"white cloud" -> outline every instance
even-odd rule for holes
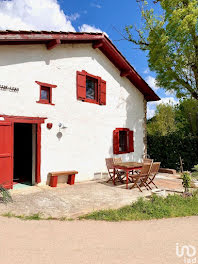
[[[99,9],[103,7],[99,4],[97,3],[91,3],[91,6],[94,7],[99,8]]]
[[[144,74],[148,74],[150,72],[149,68],[146,68],[143,72]]]
[[[81,32],[85,32],[98,33],[96,32],[100,33],[104,33],[108,38],[108,34],[107,33],[102,31],[101,29],[97,28],[94,26],[89,25],[85,24],[81,25],[83,26],[78,27],[79,31]]]
[[[79,31],[82,32],[94,32],[92,33],[97,32],[102,33],[103,31],[101,29],[97,28],[94,26],[89,25],[85,24],[81,25],[83,26],[78,27]]]
[[[180,101],[174,97],[163,97],[165,98],[161,98],[161,100],[155,102],[156,105],[158,105],[162,103],[165,104],[173,104],[174,105],[178,103]]]
[[[150,109],[148,106],[147,113],[147,119],[148,119],[152,118],[155,114],[155,109]]]
[[[73,21],[77,20],[80,16],[81,15],[77,13],[73,13],[75,14],[72,14],[68,16],[66,16],[68,20]]]
[[[65,14],[61,9],[58,0],[0,0],[0,30],[37,30],[60,31],[69,31],[74,32],[76,31],[71,22],[76,20],[80,17],[79,13],[75,13],[70,15]],[[102,30],[91,25],[84,24],[78,28],[82,32],[98,32],[102,33]],[[86,9],[83,13],[87,13]]]
[[[145,79],[148,84],[152,89],[156,91],[157,90],[160,88],[156,85],[156,79],[155,78],[151,76],[147,76],[146,79]]]
[[[61,9],[57,1],[57,0],[7,0],[3,1],[0,1],[0,29],[3,30],[9,29],[14,30],[38,30],[71,31],[75,31],[75,30],[71,23],[71,18],[67,17]]]
[[[170,104],[175,105],[179,103],[179,100],[177,98],[173,97],[163,97],[165,98],[160,98],[162,99],[158,101],[148,102],[147,107],[147,119],[152,118],[155,114],[156,106],[160,104]]]

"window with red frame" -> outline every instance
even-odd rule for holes
[[[102,77],[95,76],[90,74],[85,71],[79,72],[78,70],[77,73],[77,99],[82,101],[87,102],[103,105],[106,105],[106,83],[105,81],[100,78]]]
[[[113,150],[114,154],[122,154],[127,153],[134,152],[134,141],[133,137],[134,137],[133,133],[134,132],[127,128],[116,128],[113,132]]]
[[[56,85],[48,84],[49,83],[44,83],[36,81],[36,82],[40,87],[40,98],[38,102],[37,100],[37,103],[41,103],[46,104],[55,105],[52,102],[52,88],[58,87]]]

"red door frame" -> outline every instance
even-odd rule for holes
[[[14,123],[25,123],[36,124],[37,126],[36,133],[37,131],[36,144],[36,170],[35,181],[36,183],[40,183],[41,181],[41,175],[40,171],[41,165],[41,124],[44,123],[47,118],[35,117],[14,116],[3,115],[0,115],[0,117],[4,117],[4,121],[8,121],[12,123],[13,124],[12,128],[13,130],[12,137],[14,137]],[[13,147],[14,149],[14,138],[12,138]],[[13,154],[12,156],[12,164],[13,162]],[[12,172],[13,174],[13,169]]]

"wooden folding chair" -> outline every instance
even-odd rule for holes
[[[122,158],[120,157],[118,158],[113,158],[114,165],[115,164],[117,164],[122,162]]]
[[[125,180],[124,179],[126,178],[126,174],[125,171],[119,170],[117,170],[117,176],[118,180],[122,183],[125,183]],[[118,158],[113,158],[113,161],[115,165],[121,163],[122,163],[122,158],[120,157]]]
[[[153,159],[145,158],[143,159],[143,163],[153,163]]]
[[[157,188],[158,188],[154,182],[154,180],[159,170],[161,162],[154,162],[151,167],[148,180],[149,180],[147,183],[147,185],[150,185],[151,183]]]
[[[142,186],[146,187],[147,191],[148,189],[147,184],[145,183],[148,179],[151,166],[151,164],[149,163],[144,163],[140,171],[141,172],[130,176],[133,180],[133,184],[131,188],[129,189],[132,189],[136,187],[142,192],[141,188]]]
[[[114,165],[113,158],[107,158],[105,159],[106,161],[106,165],[108,170],[109,176],[110,177],[107,182],[107,183],[111,180],[113,183],[114,179]],[[123,179],[125,176],[123,171],[119,170],[116,169],[115,172],[115,182],[117,181],[121,181],[123,184]]]

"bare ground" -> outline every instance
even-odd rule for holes
[[[178,218],[146,221],[122,222],[116,223],[106,222],[84,221],[60,222],[62,221],[23,221],[15,218],[9,219],[0,217],[0,263],[5,264],[58,264],[82,264],[86,263],[97,264],[117,264],[115,263],[124,264],[130,263],[141,264],[149,263],[156,264],[171,264],[184,263],[184,259],[176,257],[176,242],[181,246],[190,244],[196,247],[198,252],[198,216],[194,217]]]

